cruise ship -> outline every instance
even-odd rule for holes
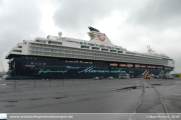
[[[119,78],[119,75],[126,75],[133,78],[146,74],[157,75],[169,74],[174,68],[174,60],[164,54],[156,54],[148,45],[148,53],[141,53],[130,51],[120,46],[113,44],[107,36],[107,35],[92,27],[88,27],[90,31],[88,33],[90,39],[89,41],[85,40],[76,39],[68,37],[62,37],[62,32],[58,32],[58,36],[53,36],[49,35],[45,38],[38,37],[33,40],[23,40],[23,42],[17,44],[5,57],[5,59],[9,59],[8,63],[9,65],[9,69],[6,75],[3,76],[2,79],[58,79],[91,79],[95,77],[99,77],[106,78],[110,77]]]

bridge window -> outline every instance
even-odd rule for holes
[[[101,49],[98,47],[92,47],[92,49],[97,50]]]
[[[118,53],[123,53],[123,51],[118,51]]]
[[[57,44],[62,45],[62,42],[50,41],[47,42],[50,44]]]
[[[103,51],[109,51],[109,49],[100,49]]]
[[[91,48],[88,46],[81,46],[81,48]]]
[[[130,52],[126,52],[126,54],[130,54],[135,55],[135,53]]]
[[[110,50],[110,52],[116,52],[116,50]]]

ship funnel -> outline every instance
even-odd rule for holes
[[[154,54],[156,52],[152,50],[149,45],[147,46],[148,50],[149,55],[150,54]]]

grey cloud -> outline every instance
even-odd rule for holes
[[[134,17],[136,18],[136,22],[143,25],[147,26],[156,27],[160,27],[162,29],[171,27],[175,27],[179,26],[180,28],[181,14],[181,1],[179,0],[151,0],[151,1],[147,3],[147,5],[142,8]]]
[[[4,61],[5,57],[6,54],[14,47],[25,39],[29,39],[29,37],[33,38],[43,34],[44,33],[40,30],[42,17],[41,14],[41,13],[35,1],[29,0],[23,1],[25,0],[17,0],[16,2],[10,1],[2,1],[1,8],[0,10],[4,12],[0,12],[0,27],[1,25],[0,34],[0,61],[3,61],[4,66],[7,67],[7,63],[8,62]]]
[[[87,27],[90,25],[95,24],[93,23],[97,20],[95,19],[103,19],[108,16],[109,16],[110,12],[113,10],[109,11],[110,8],[108,7],[112,6],[113,3],[109,4],[104,4],[108,2],[109,1],[99,1],[91,0],[93,1],[87,0],[67,0],[65,1],[61,1],[59,4],[61,5],[59,9],[55,12],[54,19],[56,25],[61,28],[70,29],[79,29],[83,26],[86,25]]]
[[[64,1],[59,1],[59,8],[55,13],[53,18],[56,26],[57,26],[60,28],[61,28],[71,31],[74,29],[75,30],[79,30],[79,32],[81,28],[83,30],[87,29],[88,26],[93,25],[98,22],[103,20],[106,18],[111,17],[111,15],[114,11],[123,12],[127,11],[129,9],[133,6],[136,6],[138,3],[133,0],[130,0],[129,2],[126,0],[121,0],[123,1],[117,0],[94,0],[62,0]],[[143,0],[140,0],[137,2],[141,1]],[[112,22],[108,23],[111,24],[111,23]],[[86,25],[86,29],[85,27]]]
[[[12,4],[13,3],[9,3],[9,5],[4,8],[4,15],[2,12],[0,22],[1,26],[3,26],[3,31],[12,31],[10,30],[21,32],[21,34],[29,33],[33,31],[37,31],[37,27],[39,27],[42,19],[40,18],[42,17],[40,12],[36,5],[36,3],[29,0],[25,1],[17,1]]]

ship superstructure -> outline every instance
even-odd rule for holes
[[[9,70],[6,76],[3,77],[6,79],[12,79],[19,78],[30,79],[37,78],[35,79],[48,78],[74,78],[72,77],[81,78],[91,78],[97,76],[110,76],[117,77],[121,74],[130,74],[130,76],[137,76],[141,75],[146,71],[156,75],[161,74],[167,74],[174,69],[174,60],[163,54],[155,54],[153,50],[148,46],[148,53],[146,54],[130,51],[120,46],[114,45],[110,40],[105,33],[102,33],[98,30],[89,26],[90,31],[87,33],[90,37],[89,41],[77,39],[66,37],[62,37],[62,32],[58,32],[59,36],[53,36],[49,35],[45,38],[38,37],[33,40],[23,40],[23,42],[18,44],[7,54],[6,59],[9,59]]]

